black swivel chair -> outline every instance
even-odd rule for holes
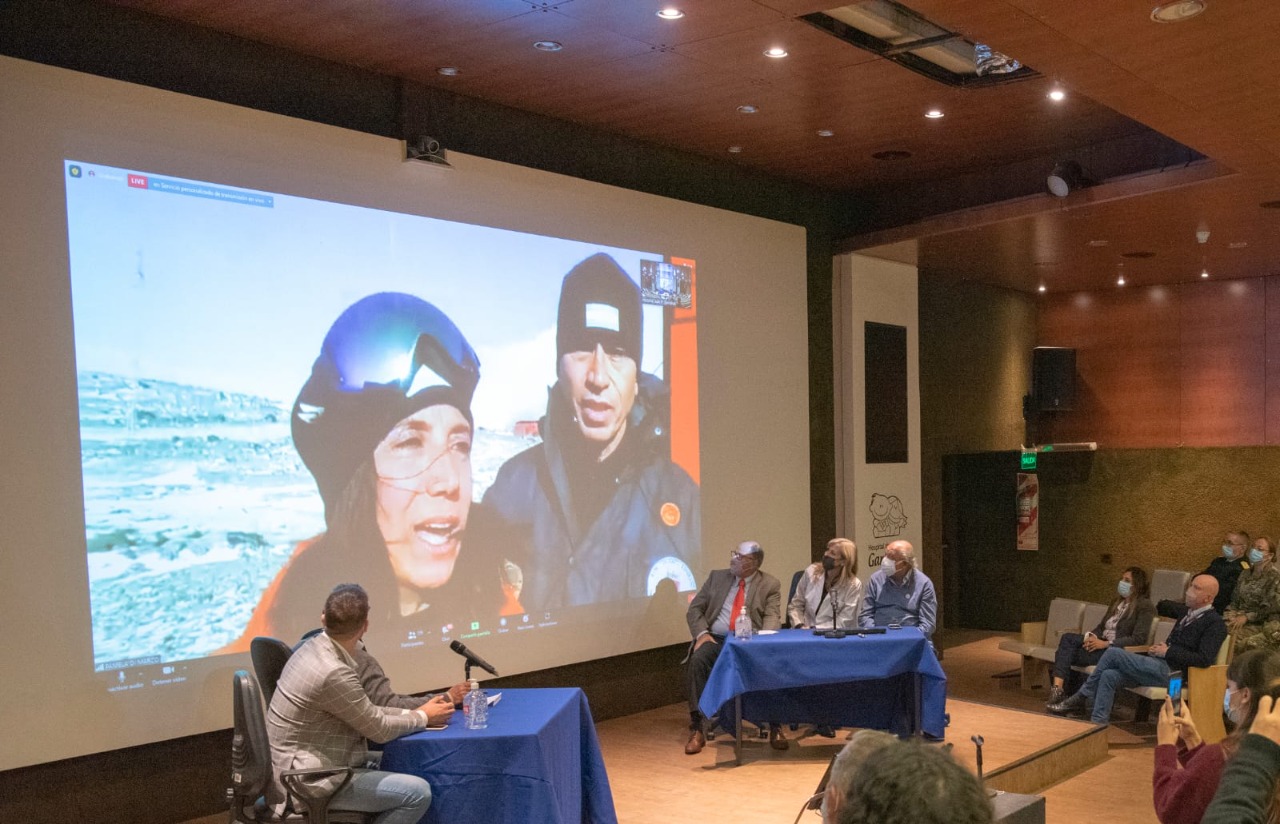
[[[239,670],[233,676],[234,724],[232,750],[232,784],[227,793],[230,804],[230,824],[264,824],[268,822],[285,822],[303,824],[370,824],[376,814],[347,811],[328,811],[328,805],[333,795],[350,780],[353,771],[350,767],[286,771],[281,777],[289,797],[289,812],[278,818],[266,804],[263,794],[271,781],[273,768],[261,695],[257,682],[247,671]],[[341,777],[339,784],[330,792],[318,792],[303,781],[326,777]]]
[[[271,637],[259,636],[252,639],[250,647],[251,659],[255,675],[262,691],[265,704],[269,706],[284,667],[292,653],[291,648],[281,640]]]

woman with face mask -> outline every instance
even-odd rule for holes
[[[1224,766],[1235,754],[1257,711],[1260,698],[1280,681],[1280,652],[1256,650],[1235,657],[1227,670],[1227,688],[1221,705],[1234,731],[1218,744],[1204,744],[1184,706],[1182,714],[1175,715],[1170,701],[1166,699],[1160,713],[1154,757],[1153,789],[1155,811],[1161,824],[1199,824],[1218,787]]]
[[[1275,563],[1275,543],[1269,538],[1264,536],[1256,539],[1246,553],[1250,568],[1241,574],[1229,606],[1223,614],[1228,626],[1236,634],[1235,649],[1237,653],[1254,649],[1280,649],[1280,572]]]
[[[835,538],[828,542],[822,561],[811,565],[802,572],[787,611],[791,624],[794,628],[838,629],[851,629],[856,627],[858,606],[863,584],[855,574],[857,566],[856,548],[854,542],[845,538]]]
[[[1134,566],[1126,569],[1117,585],[1116,594],[1103,618],[1096,627],[1082,635],[1078,633],[1066,633],[1061,636],[1052,672],[1052,687],[1047,705],[1057,704],[1073,691],[1065,689],[1074,674],[1072,667],[1095,666],[1109,646],[1125,647],[1146,644],[1149,631],[1155,616],[1155,608],[1148,596],[1148,577],[1141,568]]]

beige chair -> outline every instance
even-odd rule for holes
[[[1030,689],[1045,682],[1049,668],[1047,662],[1052,662],[1061,634],[1080,631],[1086,603],[1078,600],[1055,598],[1051,603],[1047,619],[1039,622],[1022,623],[1020,637],[1016,639],[1005,639],[998,644],[999,648],[1022,656],[1021,685],[1023,689]]]
[[[1153,571],[1149,589],[1149,595],[1153,604],[1157,604],[1163,600],[1182,601],[1186,589],[1191,578],[1191,574],[1183,571],[1163,569],[1157,569]]]

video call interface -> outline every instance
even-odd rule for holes
[[[181,681],[189,661],[246,650],[253,635],[272,635],[292,644],[318,624],[325,594],[337,583],[359,582],[371,593],[370,647],[378,653],[444,649],[455,639],[487,652],[537,633],[642,615],[656,598],[684,605],[706,572],[701,556],[696,354],[696,263],[662,250],[626,249],[68,160],[64,161],[94,666],[110,690]]]

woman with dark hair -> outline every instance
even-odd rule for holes
[[[315,608],[337,581],[361,580],[379,614],[373,626],[390,631],[410,617],[413,626],[432,627],[498,613],[502,603],[500,562],[461,550],[472,512],[471,450],[473,430],[470,403],[479,379],[479,359],[453,322],[432,304],[405,293],[378,293],[352,304],[332,325],[292,412],[292,434],[299,455],[314,477],[325,507],[326,532],[301,544],[264,593],[242,637],[223,651],[243,650],[256,634],[293,640],[316,624]]]
[[[1280,652],[1255,650],[1237,656],[1227,668],[1227,686],[1222,705],[1235,730],[1219,744],[1204,744],[1190,717],[1186,713],[1175,715],[1168,698],[1162,707],[1157,728],[1157,745],[1154,756],[1153,790],[1155,811],[1161,824],[1199,824],[1218,787],[1225,764],[1235,756],[1242,739],[1258,712],[1260,699],[1280,681]]]
[[[1224,619],[1236,635],[1235,650],[1239,652],[1255,649],[1280,649],[1280,572],[1275,563],[1275,544],[1270,538],[1263,536],[1254,540],[1246,554],[1251,568],[1241,573],[1228,608],[1224,611]]]
[[[1156,609],[1148,597],[1149,588],[1147,575],[1140,567],[1132,566],[1124,571],[1117,585],[1117,596],[1111,603],[1106,614],[1096,627],[1082,635],[1078,633],[1065,633],[1060,638],[1052,673],[1052,687],[1047,705],[1059,704],[1066,696],[1065,686],[1073,673],[1072,666],[1093,666],[1098,663],[1106,649],[1113,645],[1122,647],[1146,644]]]

